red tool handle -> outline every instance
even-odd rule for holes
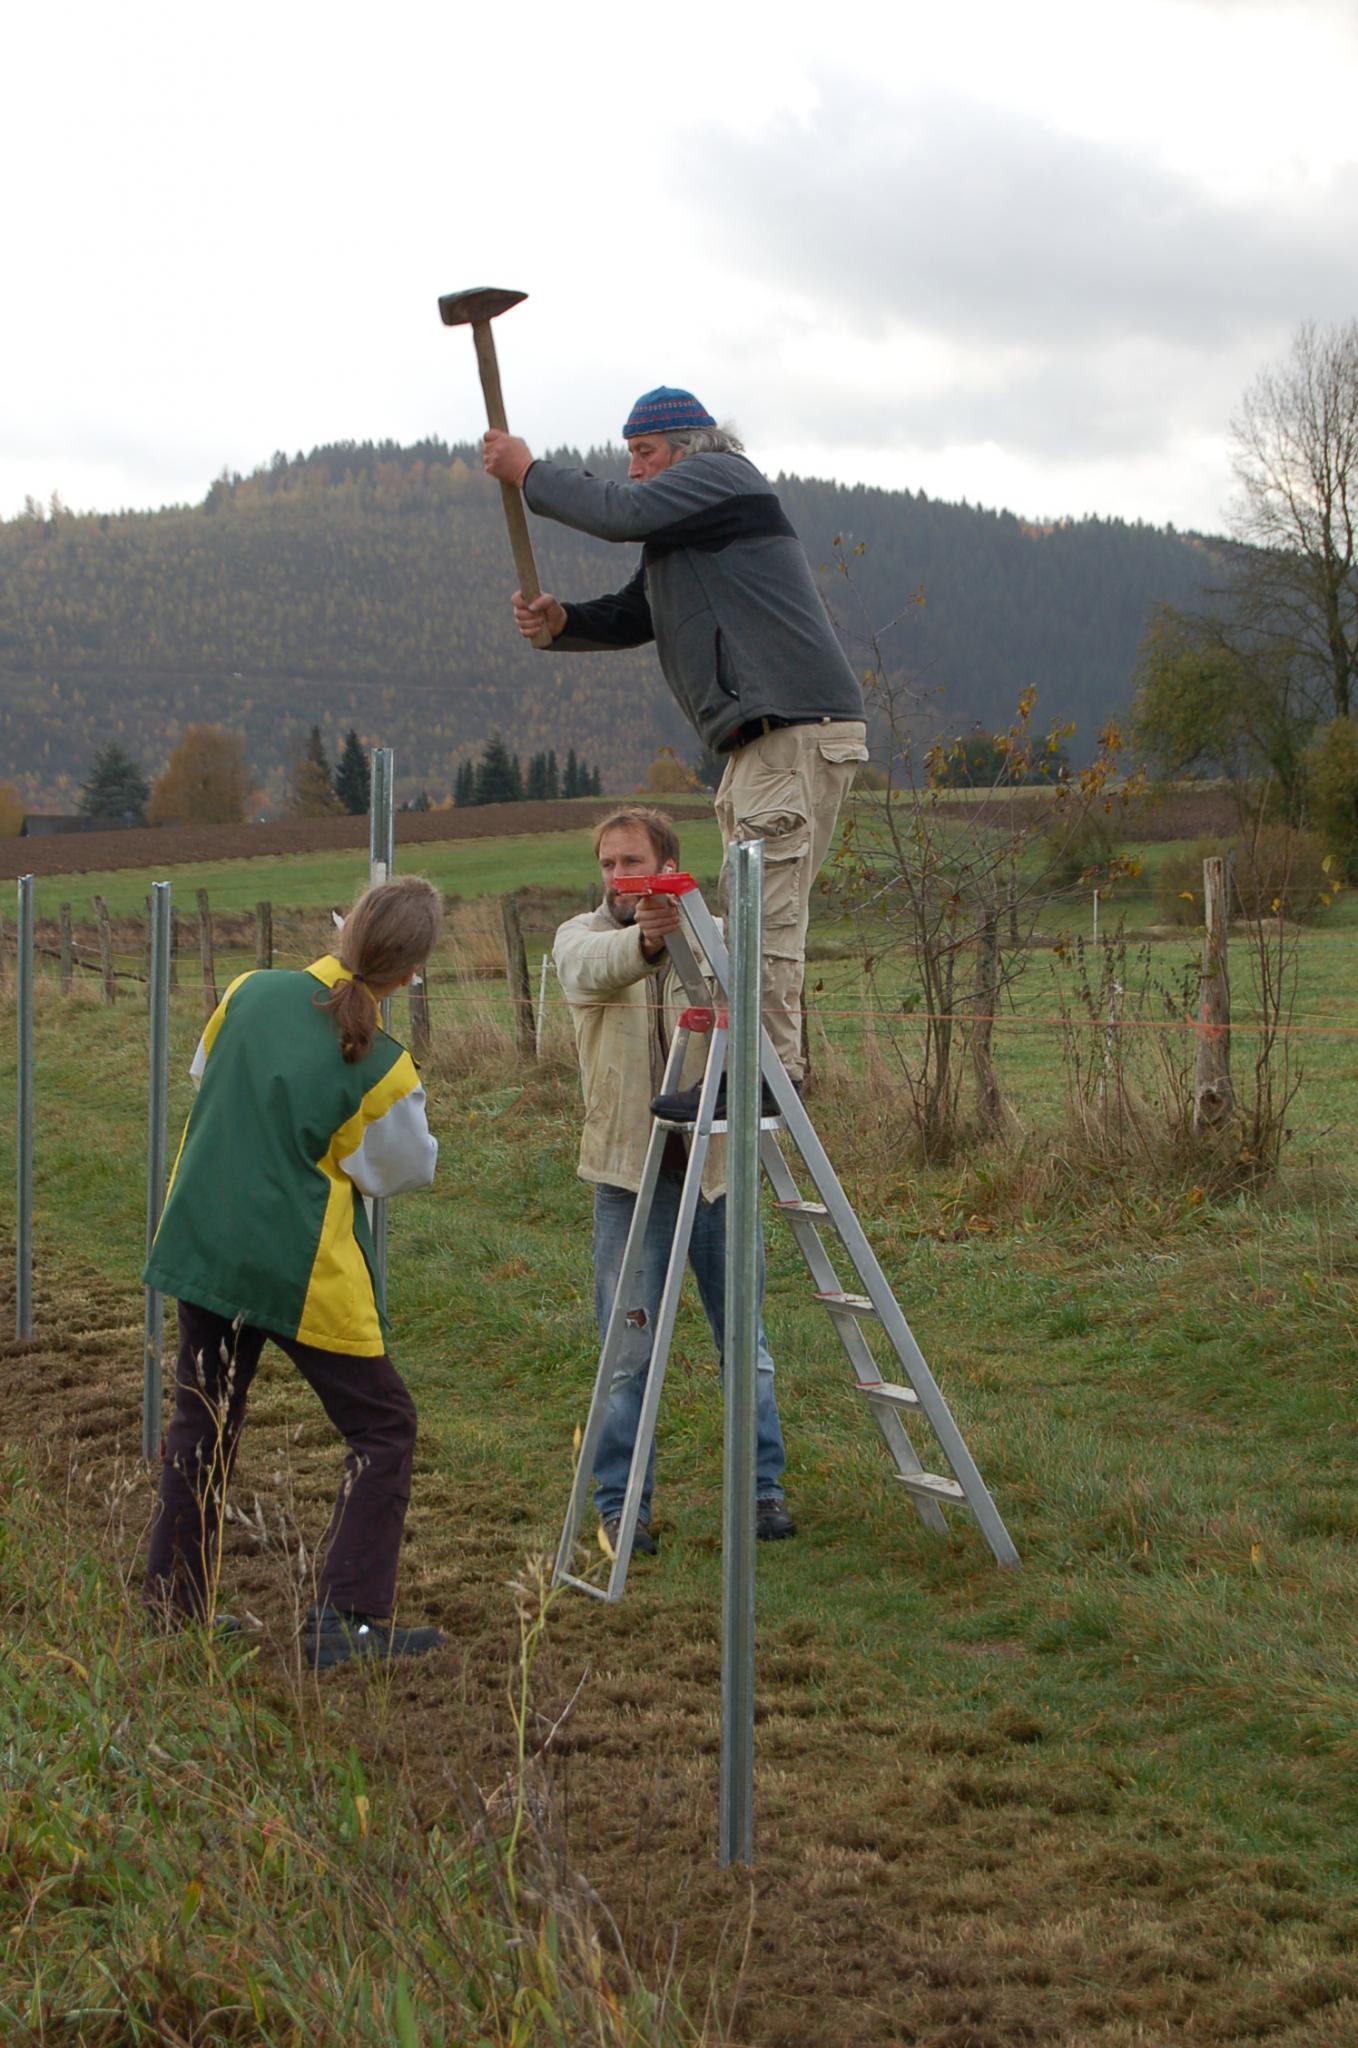
[[[618,895],[680,895],[691,892],[698,886],[692,874],[678,872],[647,877],[637,876],[620,877],[613,880],[611,887]]]

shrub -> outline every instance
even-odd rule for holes
[[[1071,888],[1082,886],[1103,886],[1118,859],[1119,843],[1112,818],[1098,810],[1090,810],[1072,821],[1059,814],[1043,834],[1047,857],[1042,881],[1046,887]]]
[[[1349,717],[1337,719],[1319,731],[1305,755],[1306,787],[1311,824],[1317,836],[1323,841],[1344,881],[1358,882],[1358,721]]]
[[[1202,868],[1205,858],[1224,856],[1230,864],[1233,884],[1231,914],[1253,918],[1281,913],[1299,922],[1310,918],[1329,903],[1333,884],[1324,866],[1328,848],[1316,836],[1275,822],[1229,842],[1216,838],[1200,838],[1190,849],[1167,854],[1156,880],[1157,913],[1162,923],[1196,927],[1202,923]]]

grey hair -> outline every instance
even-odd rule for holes
[[[669,431],[662,437],[685,456],[710,453],[715,454],[745,454],[744,444],[734,433],[725,428],[715,427]]]

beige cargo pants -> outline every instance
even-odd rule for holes
[[[858,764],[868,759],[865,724],[860,721],[824,721],[775,729],[735,750],[728,761],[714,803],[724,844],[764,841],[763,954],[764,1025],[788,1074],[800,1082],[804,1073],[801,1042],[801,1000],[810,898],[815,879],[830,846],[842,801],[852,784]],[[728,872],[724,861],[720,889],[722,908],[727,906]]]

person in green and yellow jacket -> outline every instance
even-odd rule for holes
[[[315,1604],[307,1615],[304,1652],[318,1670],[358,1657],[424,1654],[444,1640],[436,1629],[393,1626],[397,1566],[409,1498],[416,1427],[415,1405],[388,1354],[385,1311],[364,1198],[388,1197],[430,1185],[438,1158],[417,1069],[409,1054],[381,1028],[379,1003],[412,980],[433,947],[442,913],[438,893],[419,877],[400,877],[367,890],[345,920],[335,951],[301,971],[251,971],[234,980],[205,1028],[191,1070],[198,1088],[144,1276],[147,1284],[178,1300],[176,1403],[164,1451],[143,1589],[149,1607],[165,1621],[206,1616],[215,1602],[222,1507],[257,1365],[266,1338],[281,1348],[311,1386],[347,1445],[344,1474],[319,1562]]]

